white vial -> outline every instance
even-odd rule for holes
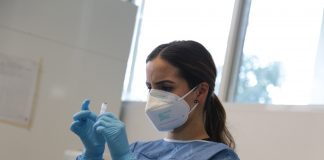
[[[106,102],[102,103],[100,111],[100,115],[106,112],[106,111],[108,107]]]

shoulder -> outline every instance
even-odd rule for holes
[[[201,157],[202,159],[215,160],[239,160],[239,159],[235,152],[228,146],[222,143],[214,142],[208,141],[210,142],[200,144],[196,146],[196,153],[195,157]]]
[[[212,160],[240,160],[240,158],[238,156],[232,149],[228,148],[226,149],[225,149],[219,152],[209,159]]]

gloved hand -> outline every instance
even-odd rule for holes
[[[110,112],[106,112],[98,117],[97,121],[94,125],[95,128],[98,133],[102,134],[106,141],[108,145],[112,159],[115,160],[128,160],[132,159],[131,154],[129,149],[129,145],[126,132],[124,123],[122,122],[111,113]]]
[[[85,150],[81,156],[80,158],[84,160],[102,160],[105,146],[105,141],[104,137],[103,137],[96,132],[93,126],[96,121],[97,117],[95,113],[91,112],[89,109],[89,105],[90,101],[89,100],[85,100],[82,105],[81,107],[81,111],[75,114],[73,117],[74,120],[70,128],[74,133],[78,135],[82,142],[85,148]]]

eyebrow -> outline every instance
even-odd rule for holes
[[[157,85],[159,85],[165,83],[169,83],[174,84],[176,83],[170,80],[162,80],[154,83]],[[148,82],[146,82],[146,85],[150,85],[150,83]]]

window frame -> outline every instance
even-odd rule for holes
[[[250,8],[251,4],[251,0],[235,0],[234,8],[233,10],[231,26],[228,39],[227,47],[224,64],[223,68],[226,72],[222,73],[221,83],[220,84],[219,99],[224,102],[233,102],[235,94],[235,90],[238,82],[238,77],[243,54],[244,41],[248,23]]]

